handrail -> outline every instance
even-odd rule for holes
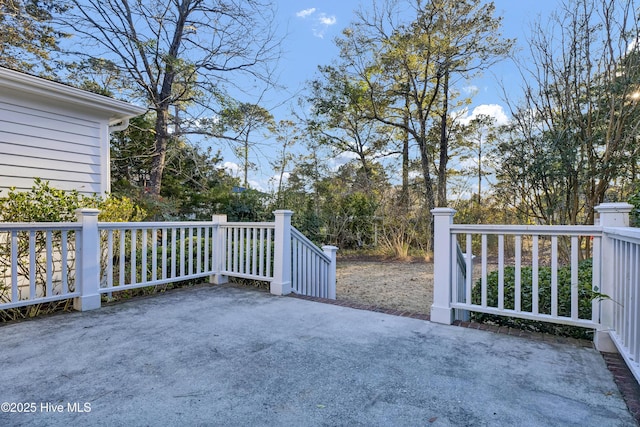
[[[291,235],[293,239],[294,237],[301,242],[310,249],[317,255],[322,257],[326,262],[330,262],[329,258],[318,246],[305,236],[298,230],[293,226],[291,229]]]
[[[614,236],[619,239],[622,240],[634,242],[640,242],[640,228],[616,227],[604,227],[604,232],[611,236]]]
[[[471,232],[477,234],[497,234],[510,235],[521,234],[544,235],[563,235],[590,236],[601,235],[603,231],[603,227],[599,226],[571,225],[560,226],[538,225],[499,225],[491,224],[487,225],[483,224],[452,224],[449,231],[453,234],[461,234]]]
[[[217,226],[217,224],[207,221],[192,221],[182,222],[175,221],[171,222],[98,222],[98,229],[142,229],[165,228],[176,228],[199,227],[206,227]]]
[[[0,232],[19,231],[44,231],[48,230],[61,231],[63,230],[68,231],[78,231],[82,228],[80,224],[75,222],[64,222],[59,223],[51,222],[19,223],[8,223],[0,222]]]
[[[268,228],[275,228],[275,224],[272,222],[226,222],[219,224],[223,227],[242,227],[253,228],[257,227]]]

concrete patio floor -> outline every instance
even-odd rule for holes
[[[296,298],[271,296],[263,291],[222,286],[179,290],[108,306],[92,312],[63,314],[1,326],[0,379],[0,426],[49,426],[266,425],[289,426],[341,425],[393,426],[636,426],[600,353],[591,348],[540,341],[451,326],[442,326],[422,320],[313,302]],[[5,410],[30,411],[25,414]]]

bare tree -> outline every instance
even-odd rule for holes
[[[202,127],[215,121],[215,111],[219,100],[226,97],[225,90],[240,73],[248,74],[252,81],[271,84],[270,64],[278,57],[279,41],[275,38],[274,13],[271,2],[258,0],[154,0],[144,1],[122,0],[69,0],[70,10],[57,16],[57,21],[73,35],[74,45],[67,51],[81,58],[94,57],[100,58],[113,66],[120,78],[120,90],[125,91],[128,97],[139,97],[155,112],[155,135],[149,193],[159,196],[167,150],[176,130],[202,132]],[[169,113],[173,110],[181,113],[186,126],[176,126],[175,118]]]
[[[640,127],[640,102],[638,82],[640,77],[640,60],[637,0],[610,1],[606,0],[566,0],[547,23],[535,23],[530,41],[531,55],[523,69],[525,98],[521,105],[512,108],[512,138],[501,146],[503,161],[501,184],[505,193],[519,195],[515,201],[544,223],[593,224],[594,207],[603,201],[612,188],[639,178],[632,173],[640,155],[637,138]],[[625,197],[625,190],[618,188],[614,197]]]

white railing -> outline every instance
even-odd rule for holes
[[[222,264],[222,274],[229,276],[256,280],[273,281],[273,254],[275,247],[274,235],[275,223],[238,223],[226,223],[220,226],[223,238],[222,247],[227,249]]]
[[[463,270],[455,265],[452,271],[453,283],[465,282],[463,287],[457,286],[453,288],[451,307],[459,309],[496,315],[529,319],[569,325],[596,328],[599,323],[599,299],[593,298],[591,307],[581,313],[579,293],[599,292],[600,282],[599,265],[601,240],[601,231],[599,227],[561,226],[511,226],[455,225],[450,227],[452,246],[456,247],[459,239],[466,248],[464,278],[460,276]],[[578,277],[580,259],[595,259],[591,273],[591,289],[580,289]],[[471,253],[474,238],[480,242],[481,271],[478,278],[474,273]],[[497,294],[489,295],[493,288],[488,285],[489,270],[497,272]],[[560,296],[563,292],[569,296],[570,306],[562,306]],[[565,269],[570,271],[569,281],[563,280],[558,274]],[[541,280],[541,270],[549,273],[548,280]],[[493,266],[488,265],[490,256],[495,258]],[[496,242],[491,249],[488,244],[490,239]],[[513,283],[504,276],[513,274]],[[560,263],[564,249],[566,262]],[[561,271],[561,264],[568,265]]]
[[[321,250],[301,233],[296,228],[291,228],[292,250],[292,291],[297,294],[333,299],[336,299],[336,282],[335,273],[336,265],[335,258],[335,253],[337,249],[335,246],[323,246]]]
[[[119,291],[147,286],[153,286],[211,276],[217,272],[214,266],[218,248],[214,243],[218,227],[211,222],[159,222],[149,223],[141,222],[139,223],[97,223],[100,234],[101,262],[101,276],[99,292],[104,293]]]
[[[282,295],[291,292],[293,282],[295,293],[335,298],[335,247],[325,247],[324,254],[290,225],[292,211],[275,211],[275,223],[228,223],[224,215],[215,216],[211,222],[98,223],[97,218],[99,211],[92,209],[78,210],[78,223],[54,223],[20,224],[0,223],[0,310],[70,298],[74,298],[74,309],[88,310],[100,307],[101,295],[140,287],[153,286],[205,277],[212,283],[225,283],[228,277],[236,277],[268,281],[272,293]],[[315,258],[319,252],[322,257],[321,261]]]
[[[632,205],[609,203],[595,207],[600,217],[597,225],[587,226],[458,225],[453,223],[454,209],[434,208],[434,296],[431,311],[431,321],[450,324],[459,310],[577,326],[595,329],[594,342],[600,351],[620,351],[636,378],[640,381],[640,239],[640,230],[628,228],[628,216]],[[471,254],[474,249],[481,265],[474,265]],[[463,269],[458,244],[465,250]]]
[[[0,223],[0,308],[4,309],[50,302],[80,296],[76,286],[75,268],[76,258],[76,237],[82,228],[76,223],[62,224],[56,223],[21,224],[9,223]]]
[[[640,321],[640,230],[625,228],[605,228],[604,232],[612,249],[612,264],[611,262],[613,292],[612,297],[613,302],[612,307],[613,326],[610,334],[617,348],[636,378],[640,382]]]

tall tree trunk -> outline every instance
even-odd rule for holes
[[[418,142],[420,150],[422,171],[423,173],[425,188],[425,201],[429,212],[435,208],[435,198],[433,186],[433,180],[430,173],[430,166],[431,160],[428,153],[428,148],[425,140],[421,138]]]
[[[477,192],[478,190],[477,203],[477,212],[476,221],[481,224],[481,216],[482,208],[481,210],[482,196],[482,136],[481,132],[479,136],[478,153],[478,187]]]
[[[402,160],[402,186],[401,191],[400,204],[401,208],[404,213],[408,212],[409,208],[409,135],[407,131],[403,130]],[[408,117],[405,111],[404,121],[405,129],[408,128]]]
[[[159,196],[160,194],[162,182],[162,177],[165,165],[166,153],[170,137],[168,130],[169,112],[169,105],[158,106],[156,115],[155,130],[156,135],[150,175],[150,185],[149,191],[152,196]]]
[[[449,72],[445,71],[442,88],[443,96],[442,112],[441,116],[440,131],[439,157],[438,176],[437,186],[438,190],[438,194],[437,203],[439,207],[447,207],[447,190],[446,175],[448,159],[448,128],[447,124],[448,108],[448,98],[449,76]]]

